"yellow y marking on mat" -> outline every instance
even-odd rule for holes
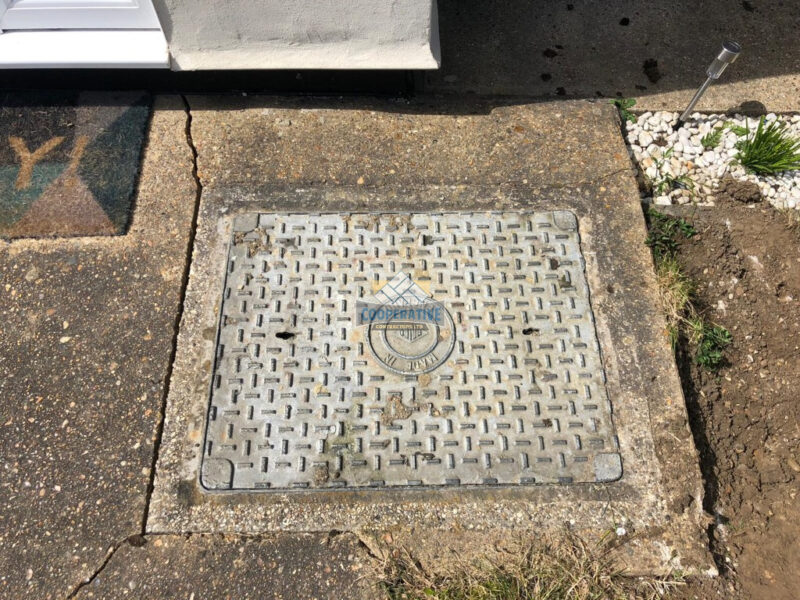
[[[89,141],[89,137],[84,135],[77,137],[77,138],[70,154],[70,162],[66,170],[68,177],[73,177],[76,175],[77,169],[86,147]]]
[[[32,153],[28,149],[23,139],[18,137],[9,136],[9,143],[19,158],[21,164],[15,184],[15,189],[19,190],[24,189],[30,186],[34,165],[40,161],[51,151],[64,141],[64,137],[55,137],[50,139]]]

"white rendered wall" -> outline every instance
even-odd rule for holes
[[[174,70],[221,69],[433,69],[439,66],[438,27],[436,17],[436,0],[153,0],[168,43]]]

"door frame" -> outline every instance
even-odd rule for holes
[[[2,19],[6,11],[8,6],[9,0],[0,0],[0,23],[2,23]],[[3,30],[1,24],[0,27],[0,34],[2,34]]]

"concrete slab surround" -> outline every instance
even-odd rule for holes
[[[614,109],[605,103],[497,104],[490,100],[436,102],[325,100],[283,100],[253,97],[232,100],[192,98],[192,135],[199,154],[198,173],[204,186],[192,261],[147,528],[148,532],[215,532],[236,533],[352,531],[369,543],[390,531],[394,539],[430,556],[455,548],[477,557],[509,535],[536,535],[566,527],[589,535],[624,527],[616,557],[634,573],[670,570],[705,571],[714,567],[706,548],[701,482],[679,382],[661,318],[638,193]],[[207,494],[200,485],[199,470],[229,242],[236,217],[247,213],[292,212],[303,213],[473,211],[570,211],[576,215],[591,300],[624,471],[618,482],[446,489],[244,493]]]

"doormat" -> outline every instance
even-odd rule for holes
[[[246,214],[237,219],[229,249],[200,481],[206,490],[265,490],[592,483],[617,480],[623,472],[589,296],[575,214],[566,211],[530,213],[481,213],[328,215]]]
[[[3,93],[0,111],[0,237],[7,238],[119,235],[126,233],[131,212],[151,105],[151,96],[142,92],[57,92]]]

